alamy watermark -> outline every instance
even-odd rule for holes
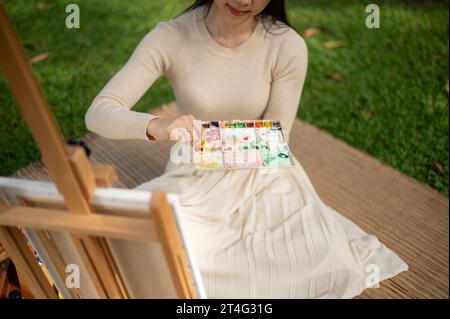
[[[367,275],[365,279],[365,288],[378,288],[381,286],[379,285],[380,279],[380,269],[378,265],[374,264],[370,264],[366,266],[365,271]]]
[[[70,4],[66,6],[65,12],[68,13],[67,18],[66,16],[65,24],[68,29],[79,29],[80,27],[80,9],[78,5],[76,4]]]
[[[366,17],[365,24],[368,29],[380,29],[381,11],[379,5],[375,4],[370,4],[366,6],[365,11],[368,15]],[[68,29],[80,29],[80,9],[78,5],[73,3],[66,6],[65,12],[69,14],[66,16],[65,24]]]
[[[369,29],[375,29],[373,28],[379,29],[380,27],[380,7],[376,4],[369,4],[366,8],[366,13],[368,13],[368,14],[365,21],[366,27]]]
[[[72,288],[80,288],[80,270],[78,265],[76,264],[68,264],[65,270],[68,275],[65,282],[67,288],[71,289]]]

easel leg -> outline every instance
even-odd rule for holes
[[[24,282],[24,283],[31,291],[35,298],[41,298],[56,299],[57,297],[56,293],[51,286],[37,262],[33,253],[27,243],[26,238],[18,228],[8,227],[0,227],[0,240],[6,251],[13,261],[19,275]]]

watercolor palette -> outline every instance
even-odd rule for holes
[[[201,121],[201,137],[197,147],[194,151],[194,162],[198,169],[228,169],[251,168],[276,167],[290,167],[294,166],[291,153],[287,144],[279,121],[265,120],[248,120],[244,121],[236,120],[231,121]]]

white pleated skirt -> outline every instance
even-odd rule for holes
[[[294,156],[295,168],[265,169],[197,170],[193,163],[175,164],[169,160],[164,174],[135,188],[141,190],[172,192],[179,195],[182,208],[182,215],[186,235],[200,269],[207,296],[211,298],[353,298],[367,288],[374,287],[380,282],[408,269],[407,264],[375,237],[366,233],[352,222],[322,202],[300,163]]]

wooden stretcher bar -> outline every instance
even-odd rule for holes
[[[152,193],[137,190],[97,188],[93,196],[94,207],[102,207],[107,213],[87,215],[71,214],[61,209],[33,207],[11,206],[3,206],[0,210],[0,227],[6,226],[10,227],[19,226],[27,230],[32,229],[44,236],[45,231],[60,231],[85,234],[91,236],[152,242],[159,241],[164,248],[164,252],[179,298],[207,298],[202,284],[198,285],[202,280],[194,259],[188,252],[187,244],[180,235],[182,230],[177,221],[178,217],[175,213],[179,205],[178,198],[172,194]],[[59,205],[64,203],[64,199],[58,192],[53,183],[9,178],[0,178],[0,193],[7,198],[20,198],[20,202],[27,202],[31,205],[41,203]],[[125,205],[132,207],[135,214],[124,216],[120,213],[120,207]],[[58,273],[64,275],[63,269],[60,265]],[[53,246],[48,240],[44,240],[49,246]],[[56,250],[52,250],[52,254],[57,254]],[[47,253],[51,249],[46,248]]]

